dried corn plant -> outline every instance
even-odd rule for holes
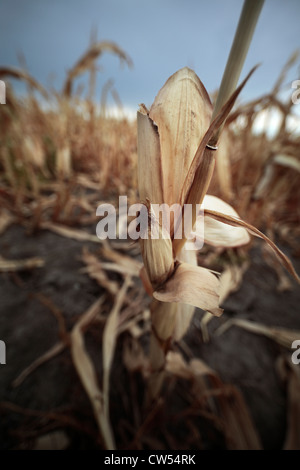
[[[82,258],[85,265],[82,271],[96,281],[105,294],[86,311],[68,333],[59,318],[60,340],[24,370],[14,382],[16,387],[39,367],[69,347],[73,362],[91,404],[100,435],[101,446],[112,449],[117,446],[110,415],[111,385],[114,355],[118,346],[119,335],[126,332],[123,362],[128,371],[140,371],[146,379],[148,404],[156,400],[155,408],[165,396],[161,392],[163,383],[167,387],[179,378],[186,380],[191,389],[187,399],[193,410],[210,418],[223,433],[228,448],[261,448],[261,443],[242,395],[235,387],[222,383],[217,374],[201,361],[191,357],[189,363],[172,350],[175,343],[181,340],[189,328],[196,307],[205,311],[201,324],[204,341],[209,341],[207,321],[222,314],[221,305],[228,294],[239,287],[244,272],[252,261],[249,257],[241,267],[227,263],[221,275],[209,269],[211,257],[202,252],[200,267],[195,250],[191,250],[184,227],[192,227],[191,236],[200,239],[196,224],[197,204],[203,204],[204,213],[204,241],[218,253],[228,248],[250,247],[249,233],[264,240],[290,274],[299,280],[290,262],[272,241],[276,230],[286,240],[299,235],[299,136],[288,131],[288,122],[293,114],[292,103],[285,103],[279,95],[287,69],[295,63],[297,56],[291,58],[269,95],[232,109],[247,79],[235,91],[243,63],[262,3],[247,0],[217,100],[214,107],[204,86],[192,69],[184,68],[172,75],[159,92],[150,110],[142,104],[135,123],[109,118],[106,109],[107,92],[114,94],[117,105],[121,106],[111,81],[103,85],[101,114],[92,101],[97,59],[106,51],[117,55],[122,62],[131,67],[131,59],[118,45],[108,42],[94,43],[69,71],[61,93],[49,93],[25,71],[1,67],[0,76],[17,78],[28,83],[29,95],[26,101],[19,101],[8,86],[7,106],[1,107],[0,122],[0,204],[0,234],[15,222],[21,222],[29,232],[40,229],[83,242],[93,242],[100,247],[96,255],[84,248]],[[148,209],[149,218],[145,232],[149,237],[140,241],[143,263],[120,252],[126,248],[103,242],[83,228],[96,223],[95,208],[102,199],[114,203],[118,194],[126,194],[136,201],[137,185],[141,201]],[[234,318],[218,330],[219,335],[232,325],[267,337],[287,348],[298,333],[289,329],[269,328],[259,323]],[[287,384],[290,410],[290,429],[285,448],[291,448],[298,442],[297,423],[292,414],[295,404],[294,382],[299,389],[299,377],[281,366],[280,375]],[[92,322],[102,326],[102,373],[89,356],[83,334]],[[261,112],[270,113],[274,107],[282,114],[282,122],[277,134],[271,140],[265,135],[255,136],[255,123]],[[42,258],[33,257],[19,260],[0,259],[0,271],[13,273],[26,269],[39,269],[45,264]],[[168,231],[162,222],[154,204],[179,204],[182,225],[178,228],[172,215]],[[135,445],[140,449],[151,438],[142,432],[151,416],[148,410],[135,410]],[[89,96],[83,100],[75,92],[75,81],[82,73],[91,73]],[[150,310],[137,281],[139,274],[151,299]],[[140,336],[150,334],[150,362]],[[43,109],[32,90],[41,94],[50,106]],[[282,268],[268,257],[283,281]],[[192,213],[185,211],[185,204],[191,204]],[[151,238],[153,229],[159,238]]]
[[[136,130],[134,125],[125,119],[120,120],[102,116],[94,102],[71,94],[73,83],[77,76],[94,70],[96,59],[106,51],[116,55],[129,66],[133,65],[130,58],[117,44],[106,42],[94,42],[83,56],[69,72],[63,92],[47,91],[25,71],[4,67],[0,68],[0,77],[18,79],[28,84],[29,93],[26,99],[16,99],[9,84],[7,88],[7,104],[1,108],[0,121],[0,161],[1,179],[3,190],[0,195],[2,205],[8,210],[14,213],[34,230],[50,220],[61,223],[72,224],[91,222],[95,220],[95,205],[90,202],[106,194],[113,198],[136,187]],[[42,104],[34,93],[39,93],[43,98]],[[94,194],[86,197],[92,187]]]
[[[293,276],[299,279],[290,262],[274,243],[254,227],[240,219],[232,207],[218,199],[206,195],[215,165],[215,153],[222,127],[239,93],[252,73],[229,98],[235,87],[262,3],[255,6],[246,1],[216,104],[213,112],[209,96],[201,81],[193,71],[187,68],[181,69],[169,78],[156,97],[149,111],[142,105],[138,114],[138,180],[140,199],[148,207],[148,226],[140,241],[144,267],[141,274],[146,290],[154,299],[151,305],[152,334],[150,348],[150,359],[153,372],[149,382],[149,401],[158,396],[164,376],[165,357],[173,341],[179,341],[188,330],[195,306],[218,316],[223,312],[219,307],[220,280],[207,269],[197,266],[196,254],[186,248],[187,236],[184,226],[195,227],[197,215],[197,204],[204,204],[204,240],[216,246],[240,246],[249,242],[248,232],[264,239],[275,252]],[[180,206],[180,221],[170,218],[169,231],[158,217],[157,208],[165,204],[169,207]],[[185,217],[187,207],[191,208],[188,223]],[[229,189],[230,179],[223,188]],[[245,19],[247,27],[246,32],[243,28]],[[178,224],[180,232],[178,237]]]

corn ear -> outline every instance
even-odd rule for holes
[[[151,284],[154,289],[164,283],[171,275],[174,269],[174,263],[172,246],[172,242],[169,233],[160,225],[153,212],[149,216],[146,238],[141,238],[140,241],[141,251],[146,271]],[[146,237],[144,233],[142,237]]]
[[[181,188],[199,144],[209,125],[212,113],[212,106],[207,91],[195,72],[186,67],[172,75],[158,93],[148,115],[157,126],[157,130],[159,137],[161,157],[161,169],[163,193],[163,201],[169,205],[180,202],[180,192]]]

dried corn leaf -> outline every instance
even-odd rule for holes
[[[56,156],[56,170],[58,174],[59,175],[63,177],[69,177],[71,173],[71,150],[69,145],[65,143],[65,144],[57,149]]]
[[[131,282],[131,278],[127,277],[124,282],[122,287],[119,291],[117,295],[112,309],[109,315],[104,328],[103,337],[103,344],[102,348],[103,354],[103,398],[104,412],[108,420],[109,414],[109,380],[110,372],[114,354],[115,348],[118,332],[118,316],[125,298],[128,287]]]
[[[207,326],[213,317],[213,315],[209,312],[205,312],[200,322],[200,326],[202,334],[203,341],[204,343],[208,343],[210,338],[209,335],[208,328]],[[220,303],[221,305],[221,302]]]
[[[14,387],[18,387],[31,373],[35,371],[38,367],[59,354],[66,348],[66,344],[64,342],[60,342],[58,343],[57,343],[52,347],[44,354],[39,357],[27,367],[23,370],[21,374],[19,374],[17,378],[13,381],[12,386]]]
[[[126,269],[125,270],[124,273],[129,274],[133,276],[139,276],[139,273],[142,267],[142,263],[137,260],[125,255],[119,252],[111,249],[107,246],[103,248],[102,253],[104,257],[113,261],[122,268]]]
[[[99,182],[95,182],[87,175],[82,173],[78,173],[76,176],[76,180],[78,184],[89,189],[91,189],[95,191],[99,191]]]
[[[0,78],[7,76],[11,77],[15,79],[22,80],[29,84],[32,87],[39,91],[43,97],[47,100],[48,98],[48,94],[45,88],[31,76],[24,70],[17,69],[12,67],[6,67],[2,66],[1,68],[0,66]]]
[[[124,344],[123,354],[122,356],[124,364],[128,370],[132,372],[136,371],[140,371],[145,372],[149,367],[149,363],[148,359],[145,355],[142,347],[140,343],[135,339],[129,338]]]
[[[96,280],[98,284],[109,292],[113,296],[117,295],[119,290],[119,286],[117,282],[112,280],[108,278],[105,272],[102,267],[102,264],[98,258],[94,255],[90,253],[87,249],[83,249],[82,258],[83,262],[88,266],[81,271],[88,274],[91,278]]]
[[[145,333],[149,332],[150,326],[150,310],[147,309],[137,314],[133,314],[133,317],[128,320],[122,320],[121,316],[118,328],[118,336],[125,331],[129,332],[133,338],[139,338]],[[139,322],[143,321],[143,326],[139,326]]]
[[[257,183],[254,194],[254,199],[259,199],[263,198],[267,196],[267,193],[270,189],[271,184],[274,178],[274,174],[275,174],[274,168],[271,164],[267,164],[265,167],[261,176]]]
[[[293,169],[299,172],[300,172],[300,160],[292,156],[279,154],[273,158],[273,162],[279,165]]]
[[[220,416],[221,420],[220,424],[225,437],[229,449],[244,450],[252,450],[261,449],[261,443],[245,402],[240,392],[234,387],[223,384],[219,377],[209,366],[199,359],[192,359],[190,363],[186,363],[180,354],[171,351],[167,354],[166,363],[166,370],[171,373],[177,376],[192,381],[192,392],[198,405],[203,406],[203,399],[215,415]],[[207,378],[207,380],[202,379]]]
[[[7,228],[13,223],[14,223],[16,219],[15,218],[13,215],[6,210],[4,209],[2,209],[0,213],[0,235],[4,233]]]
[[[68,73],[67,78],[64,85],[63,93],[65,97],[70,97],[72,92],[72,85],[75,78],[93,67],[95,61],[103,52],[107,51],[115,54],[130,67],[132,66],[132,61],[128,55],[116,44],[112,42],[108,41],[94,42],[90,47],[76,63]]]
[[[111,427],[103,405],[103,396],[98,384],[96,372],[93,364],[85,348],[82,330],[99,312],[103,299],[100,298],[86,311],[74,327],[71,334],[71,352],[73,361],[78,374],[86,392],[90,400],[101,435],[108,450],[114,450],[115,446],[114,439]]]
[[[277,366],[280,378],[285,384],[287,392],[288,407],[287,414],[287,432],[284,445],[284,450],[300,450],[300,404],[299,400],[300,394],[300,381],[299,366],[292,364],[289,358],[280,357]]]
[[[28,270],[36,268],[43,267],[45,263],[45,261],[41,258],[36,257],[19,260],[8,260],[0,256],[0,272],[20,271],[24,270]]]
[[[163,302],[176,302],[185,303],[209,311],[216,316],[220,316],[223,310],[219,308],[219,280],[208,270],[204,268],[196,266],[192,266],[186,263],[183,263],[178,265],[178,266],[171,278],[153,294],[154,298]]]
[[[285,254],[274,244],[274,242],[256,228],[250,224],[238,218],[234,217],[211,210],[207,210],[206,213],[208,216],[226,224],[232,225],[238,227],[243,227],[248,230],[248,232],[266,241],[269,246],[271,247],[282,263],[292,276],[300,283],[300,279],[295,270],[292,264]]]
[[[244,273],[248,267],[248,263],[244,263],[242,266],[232,265],[227,266],[221,275],[220,280],[220,298],[219,302],[221,306],[223,303],[230,294],[238,290],[242,281]]]
[[[89,241],[97,243],[105,243],[106,241],[105,240],[101,240],[95,235],[90,234],[81,230],[70,228],[65,226],[50,222],[44,222],[40,224],[41,229],[49,230],[62,236],[76,240],[81,241]]]
[[[263,335],[273,340],[282,346],[286,348],[290,349],[293,341],[300,338],[300,331],[294,330],[278,327],[269,327],[265,325],[257,323],[242,319],[237,318],[228,321],[217,330],[216,334],[223,334],[226,330],[232,326],[237,326],[255,334]]]
[[[263,250],[263,255],[266,262],[276,273],[278,278],[277,290],[280,292],[289,291],[293,289],[293,286],[290,278],[287,274],[279,260],[273,256],[272,257],[272,252],[269,246],[268,245],[264,245]]]

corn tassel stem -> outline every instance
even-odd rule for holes
[[[245,0],[236,32],[221,83],[215,106],[213,111],[212,120],[213,121],[223,106],[229,98],[235,89],[237,85],[249,48],[258,19],[263,6],[264,0]],[[210,142],[210,145],[216,145],[223,126],[221,126],[216,132]]]

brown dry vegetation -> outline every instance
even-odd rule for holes
[[[131,59],[114,44],[102,43],[90,48],[69,73],[62,93],[53,96],[24,71],[0,68],[0,78],[14,77],[25,80],[29,87],[28,96],[20,101],[9,86],[7,92],[7,104],[0,109],[0,230],[4,247],[14,235],[16,243],[31,245],[30,259],[20,259],[20,250],[14,259],[1,252],[0,270],[3,281],[21,289],[27,286],[37,302],[54,315],[60,332],[49,348],[32,355],[29,363],[17,366],[9,373],[1,398],[0,410],[5,424],[1,430],[3,447],[77,447],[113,448],[138,449],[196,449],[207,448],[252,449],[268,447],[300,448],[300,439],[297,429],[300,413],[296,398],[300,382],[299,370],[290,362],[291,342],[299,338],[300,323],[295,314],[287,324],[276,317],[273,322],[260,315],[258,322],[235,318],[222,329],[208,327],[209,317],[198,310],[192,328],[184,341],[174,345],[167,357],[166,369],[168,374],[160,397],[150,410],[144,407],[144,393],[148,378],[149,300],[144,293],[139,280],[140,260],[137,245],[127,242],[100,242],[95,235],[97,205],[103,201],[116,203],[118,195],[127,194],[130,202],[137,202],[137,166],[136,123],[106,117],[105,105],[99,113],[92,101],[72,95],[72,81],[85,70],[93,75],[93,62],[105,49],[115,53],[129,65]],[[287,247],[295,258],[299,256],[300,182],[299,133],[289,133],[286,123],[293,110],[291,102],[281,102],[279,92],[284,80],[283,72],[271,93],[253,102],[236,106],[228,120],[220,143],[216,170],[208,192],[232,203],[241,217]],[[271,338],[272,343],[257,343],[258,347],[280,344],[269,363],[286,388],[280,398],[287,422],[281,420],[279,435],[269,442],[259,427],[258,412],[238,381],[226,382],[230,375],[207,359],[206,342],[216,343],[232,325],[249,331],[244,339],[259,334]],[[27,282],[22,273],[50,269],[51,265],[39,244],[47,243],[40,233],[51,232],[59,236],[54,243],[64,239],[63,251],[71,247],[80,258],[80,275],[98,284],[93,300],[89,295],[82,311],[78,311],[74,302],[74,316],[68,309],[73,310],[71,292],[67,306],[56,306],[62,299],[47,295],[39,285],[38,274]],[[224,280],[223,303],[231,292],[237,292],[245,275],[250,286],[254,271],[247,278],[259,250],[251,244],[244,248],[223,250],[204,248],[198,256],[202,265],[222,271]],[[36,374],[49,378],[48,363],[58,364],[61,353],[74,388],[69,400],[44,407],[38,400],[20,401],[14,391],[20,387],[34,387],[29,379]],[[287,298],[296,287],[275,258],[265,249],[263,262],[255,268],[269,275],[271,288],[259,291],[259,296],[275,298],[277,287]],[[253,123],[259,111],[277,108],[282,115],[282,124],[275,138],[253,134]],[[65,261],[62,278],[73,270],[79,272],[78,265]],[[41,93],[52,105],[42,106],[36,93]],[[264,267],[266,263],[274,269],[276,277]],[[54,439],[53,430],[64,432]],[[89,398],[92,408],[85,401],[77,396]],[[238,307],[242,311],[247,294]],[[83,386],[77,380],[72,363]],[[288,66],[298,60],[295,55]],[[89,343],[85,345],[86,331]]]

